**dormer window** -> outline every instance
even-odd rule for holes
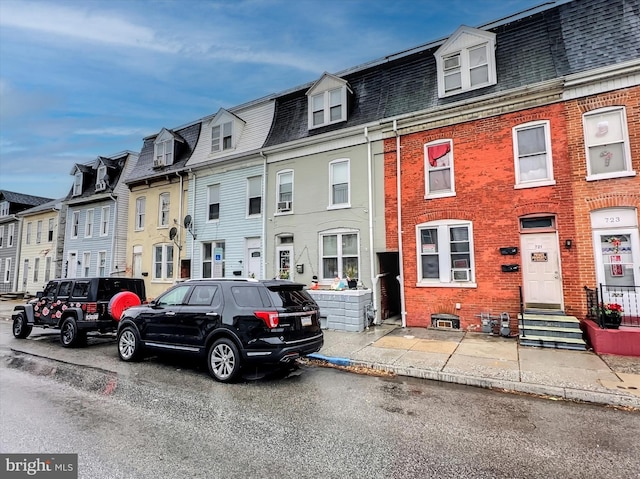
[[[104,191],[106,188],[106,181],[107,169],[105,165],[100,165],[97,170],[96,184],[95,189],[97,191]]]
[[[217,152],[232,149],[233,147],[233,122],[225,122],[225,123],[218,125],[212,127],[212,143],[211,152]]]
[[[351,91],[348,86],[347,82],[340,78],[325,73],[322,78],[314,84],[312,88],[307,91],[308,103],[308,127],[311,129],[347,120],[347,93]]]
[[[83,175],[81,171],[77,171],[74,176],[73,196],[78,196],[82,194],[82,185]]]
[[[168,139],[163,141],[162,141],[155,144],[155,149],[154,166],[157,167],[163,166],[167,166],[172,164],[173,152],[173,139]]]
[[[1,202],[0,203],[0,217],[4,217],[9,215],[9,202],[7,201],[3,201]]]
[[[495,35],[496,34],[463,26],[456,31],[435,53],[438,72],[438,93],[440,98],[445,97],[491,85],[496,84],[495,43]]]

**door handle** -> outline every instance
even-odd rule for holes
[[[165,313],[167,317],[168,316],[175,316],[176,314],[175,312],[171,311]]]
[[[219,316],[219,314],[215,312],[208,312],[204,314],[207,316]]]

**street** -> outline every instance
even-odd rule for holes
[[[408,378],[375,377],[304,365],[293,375],[276,374],[228,385],[213,381],[202,366],[176,358],[150,358],[138,364],[119,363],[113,339],[91,339],[88,346],[70,351],[59,347],[56,332],[35,331],[28,340],[13,340],[8,322],[0,323],[1,382],[0,399],[1,452],[79,453],[79,478],[188,478],[249,477],[316,478],[529,477],[632,478],[640,468],[636,442],[640,429],[640,413],[544,399]],[[28,354],[11,351],[11,347],[28,350]]]

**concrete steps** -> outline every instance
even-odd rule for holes
[[[520,313],[518,316],[519,342],[521,346],[529,346],[550,348],[572,350],[586,350],[587,346],[583,338],[583,333],[580,327],[580,322],[575,316],[568,316],[561,314],[550,314],[528,313],[524,312],[524,318]]]

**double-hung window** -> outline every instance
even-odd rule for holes
[[[158,225],[161,227],[167,227],[169,224],[170,199],[170,193],[163,193],[159,195],[159,210]]]
[[[14,244],[15,224],[13,223],[8,225],[8,230],[7,247],[12,247]]]
[[[83,255],[82,267],[83,269],[83,277],[89,277],[90,275],[91,253],[92,252],[84,252]]]
[[[8,201],[1,201],[0,204],[0,217],[5,217],[9,215],[10,207],[10,205]]]
[[[53,240],[54,226],[54,220],[53,218],[49,218],[48,223],[48,237],[47,241],[50,242],[54,241]]]
[[[348,207],[350,204],[350,163],[348,159],[341,159],[339,160],[335,160],[329,164],[330,169],[329,173],[330,179],[330,207]]]
[[[80,215],[79,211],[73,211],[72,215],[71,228],[71,236],[72,238],[76,238],[78,237],[79,229],[79,223]]]
[[[202,257],[201,270],[202,278],[223,277],[225,276],[225,241],[220,241],[218,242],[204,242],[202,245]]]
[[[106,251],[102,251],[98,252],[98,275],[102,277],[106,276]]]
[[[36,244],[40,244],[42,240],[42,226],[43,228],[42,220],[38,220],[37,222],[36,229]]]
[[[30,222],[28,222],[26,226],[26,235],[25,244],[29,245],[31,242],[31,235],[32,223]]]
[[[172,244],[159,244],[154,246],[153,275],[154,280],[168,281],[173,279],[174,273],[174,248]]]
[[[211,152],[217,152],[227,150],[233,148],[233,122],[226,122],[219,125],[212,126]]]
[[[140,231],[144,230],[145,221],[146,197],[140,197],[136,199],[135,227],[135,230]]]
[[[277,200],[276,211],[279,213],[291,211],[293,206],[293,170],[282,171],[277,173]]]
[[[260,176],[252,177],[247,179],[247,192],[248,196],[247,200],[248,208],[247,216],[256,216],[261,214],[262,186],[262,177]]]
[[[77,171],[74,176],[73,196],[78,196],[82,194],[82,185],[83,175],[81,171]]]
[[[94,214],[94,209],[89,209],[86,211],[85,230],[85,237],[91,237],[93,236]]]
[[[218,184],[208,186],[208,221],[215,221],[219,220],[220,216],[220,185]]]
[[[155,143],[155,153],[154,166],[167,166],[172,165],[173,161],[173,146],[174,142],[173,138],[168,138]]]
[[[554,184],[549,121],[539,121],[516,126],[513,130],[513,137],[516,183],[516,188],[520,188],[549,185]]]
[[[468,285],[474,281],[474,265],[472,235],[472,225],[468,222],[451,220],[425,223],[417,226],[418,285]]]
[[[436,197],[451,196],[455,195],[453,160],[452,140],[438,140],[433,142],[428,143],[424,146],[425,166],[425,197]]]
[[[583,123],[587,162],[587,180],[593,180],[635,175],[632,169],[625,107],[608,107],[585,113],[583,117]]]
[[[40,258],[38,257],[37,256],[34,260],[34,261],[33,282],[36,283],[39,281],[39,272]]]
[[[47,256],[45,260],[44,283],[48,283],[51,277],[52,256]]]
[[[1,249],[4,245],[4,241],[5,231],[4,225],[1,225],[0,228],[0,247]]]
[[[101,209],[100,235],[101,236],[107,236],[109,233],[109,224],[110,210],[110,206],[103,206]]]
[[[344,231],[329,231],[320,235],[321,260],[322,264],[321,268],[323,280],[332,280],[337,277],[344,278],[347,276],[347,271],[352,269],[355,271],[359,271],[359,249],[358,232],[346,230]]]

